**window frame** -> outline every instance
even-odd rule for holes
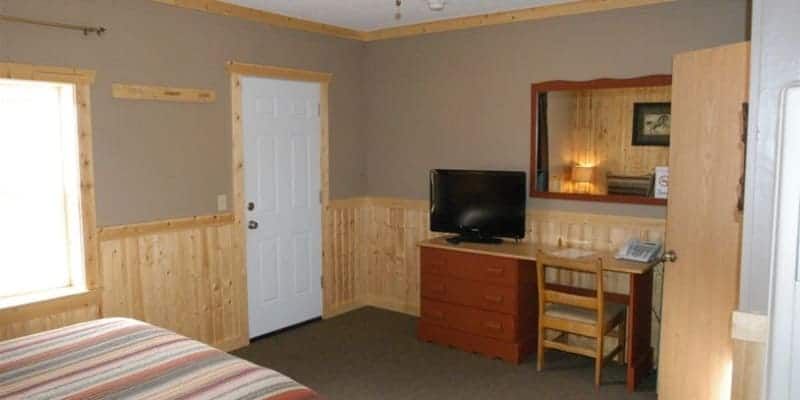
[[[68,309],[77,303],[98,304],[98,296],[100,285],[100,275],[98,257],[98,244],[96,220],[96,204],[94,186],[94,173],[91,113],[91,100],[90,91],[95,78],[95,71],[91,70],[12,63],[0,63],[0,78],[7,79],[72,84],[75,89],[77,121],[80,198],[80,216],[83,236],[85,289],[80,289],[74,285],[68,288],[48,290],[31,295],[23,295],[11,299],[8,304],[0,305],[0,310],[5,311],[0,316],[0,324],[27,318],[31,315],[39,314],[44,308],[57,312],[62,309]]]

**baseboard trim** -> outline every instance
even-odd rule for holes
[[[329,310],[325,310],[322,317],[324,319],[328,319],[336,317],[356,310],[364,307],[368,305],[360,301],[353,302],[335,306],[336,307]]]
[[[369,296],[366,301],[365,305],[396,312],[418,317],[420,313],[418,305],[414,305],[406,304],[375,296]]]
[[[245,338],[238,338],[223,342],[212,344],[212,346],[222,351],[227,352],[232,352],[238,349],[245,347],[249,345],[249,339]]]

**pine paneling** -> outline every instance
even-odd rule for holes
[[[68,307],[61,310],[53,309],[50,311],[44,310],[35,312],[28,318],[10,321],[3,321],[0,325],[0,341],[14,338],[49,330],[81,322],[89,321],[99,318],[100,310],[93,298],[92,301],[72,307]],[[5,314],[7,310],[3,310]]]
[[[359,305],[369,305],[419,316],[420,299],[419,251],[416,243],[441,234],[430,232],[427,201],[380,198],[361,198],[333,201],[328,212],[333,215],[334,232],[330,251],[334,254],[334,268],[325,274],[325,298],[326,310],[348,310]],[[664,241],[664,220],[574,213],[541,210],[528,212],[528,230],[525,241],[554,245],[562,244],[574,247],[609,251],[622,246],[628,239],[637,238]],[[607,272],[604,280],[609,291],[628,293],[629,278],[624,274]],[[569,273],[550,273],[548,280],[559,283],[591,288],[593,282]],[[662,268],[658,267],[655,272],[654,307],[660,310]],[[653,317],[653,337],[657,339],[659,330],[658,319]]]
[[[240,251],[235,242],[235,224],[231,215],[224,214],[105,228],[99,230],[102,289],[101,296],[102,312],[95,306],[88,306],[40,318],[6,324],[0,328],[0,338],[8,338],[101,317],[121,316],[143,320],[226,350],[237,348],[248,343],[247,320],[247,293],[245,269]],[[417,242],[439,235],[429,230],[427,201],[381,198],[355,198],[334,201],[326,208],[323,222],[326,226],[323,301],[324,317],[330,317],[367,305],[418,315],[420,304],[419,252]],[[664,222],[659,220],[545,211],[535,211],[528,214],[528,241],[605,250],[616,248],[632,237],[663,239]],[[629,289],[626,275],[608,272],[605,280],[610,290],[626,293]],[[570,274],[549,276],[552,281],[588,287],[592,283],[580,281]]]
[[[648,103],[671,102],[671,86],[653,86],[655,87],[580,90],[575,92],[575,110],[572,114],[570,131],[559,133],[568,137],[564,145],[568,148],[551,155],[551,170],[554,175],[560,175],[563,191],[581,191],[581,187],[573,187],[571,181],[571,165],[578,164],[595,166],[594,178],[589,191],[595,194],[607,194],[606,174],[641,175],[652,173],[655,166],[669,166],[669,147],[657,146],[632,146],[634,103]],[[563,167],[565,157],[567,168]]]
[[[323,273],[324,284],[323,293],[323,309],[325,317],[331,317],[354,309],[364,305],[364,301],[361,272],[357,267],[357,261],[358,253],[356,249],[361,243],[358,226],[362,220],[363,209],[361,200],[347,201],[338,200],[325,210],[324,222],[325,226]]]
[[[763,376],[767,345],[762,342],[747,341],[734,339],[732,343],[733,349],[733,358],[731,400],[760,400],[764,382]]]
[[[102,317],[120,316],[139,319],[226,350],[248,344],[246,277],[239,247],[235,244],[234,225],[231,216],[224,215],[199,218],[192,218],[131,226],[105,228],[100,231],[100,255],[103,280],[102,305]]]

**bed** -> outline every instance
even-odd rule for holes
[[[120,318],[109,318],[83,323],[7,341],[0,343],[0,398],[41,399],[183,399],[241,399],[304,400],[319,399],[317,394],[282,374],[256,365],[170,331],[135,320]]]

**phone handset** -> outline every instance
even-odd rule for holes
[[[627,242],[619,251],[616,256],[617,259],[629,260],[639,262],[650,262],[656,259],[660,254],[662,247],[661,243],[652,241],[644,241],[636,239],[632,239]]]

